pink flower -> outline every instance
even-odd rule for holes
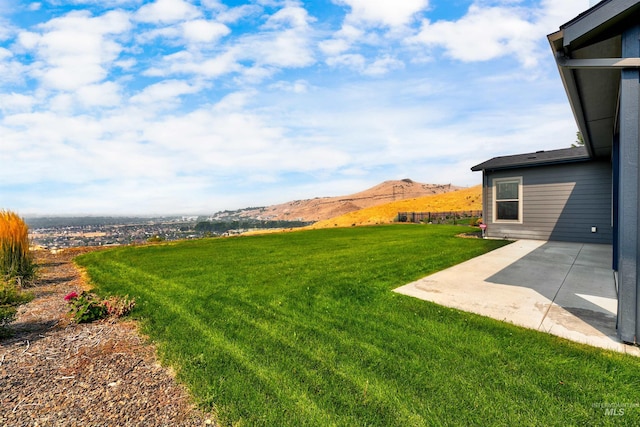
[[[64,299],[65,301],[69,301],[78,297],[79,295],[74,291],[65,296]]]

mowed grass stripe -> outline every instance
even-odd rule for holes
[[[361,368],[358,364],[343,361],[338,365],[327,365],[327,356],[308,346],[301,346],[299,338],[306,333],[333,342],[332,348],[354,346],[354,337],[336,328],[332,334],[309,327],[291,317],[286,317],[283,327],[289,327],[289,333],[275,333],[264,320],[258,321],[254,316],[260,312],[256,306],[251,305],[250,310],[225,310],[225,315],[229,315],[255,328],[256,335],[265,338],[281,351],[285,351],[292,364],[323,366],[328,366],[324,373],[340,378],[342,390],[352,390],[353,394],[363,389],[362,400],[370,405],[381,405],[390,400],[394,402],[393,411],[400,412],[402,417],[415,420],[422,418],[412,413],[397,400],[396,386],[390,381],[377,380],[373,378],[363,378],[358,373]],[[187,330],[192,332],[189,337],[206,338],[206,347],[224,351],[226,356],[256,377],[269,389],[263,392],[274,394],[278,402],[286,398],[283,393],[291,394],[296,405],[296,410],[308,420],[313,420],[320,411],[308,397],[309,391],[308,387],[303,388],[296,385],[315,383],[316,388],[328,388],[316,369],[299,372],[297,376],[298,381],[292,384],[276,370],[267,365],[259,365],[254,362],[248,363],[249,358],[241,348],[218,334],[212,333],[215,329],[204,327],[198,323],[197,313],[190,313],[183,309],[176,311],[172,305],[169,309],[171,319],[180,318],[181,322],[187,323]],[[111,269],[119,275],[130,277],[138,284],[140,294],[145,296],[157,306],[168,307],[166,296],[149,289],[177,290],[186,295],[195,294],[194,290],[179,288],[175,282],[163,279],[153,274],[142,273],[119,262],[110,264]],[[358,342],[362,354],[367,354],[375,359],[383,354],[382,350],[367,342]],[[326,315],[320,321],[330,321]],[[324,411],[331,411],[331,407],[326,407]],[[321,415],[318,420],[328,418]],[[198,364],[203,359],[198,358]],[[248,317],[249,312],[254,314]],[[247,304],[242,304],[245,309]]]
[[[306,362],[299,365],[303,366],[310,364],[320,366],[327,360],[307,346],[301,346],[298,337],[305,334],[305,328],[312,336],[320,336],[324,339],[330,339],[336,343],[353,343],[353,337],[348,337],[339,330],[335,330],[332,337],[318,329],[306,328],[306,325],[288,318],[284,326],[297,326],[288,333],[275,334],[264,321],[260,322],[248,315],[248,310],[228,310],[224,313],[255,328],[255,334],[267,340],[286,353],[291,362]],[[247,363],[248,358],[241,348],[218,335],[212,333],[213,328],[205,328],[198,324],[196,314],[181,310],[177,313],[183,322],[188,322],[188,330],[197,331],[197,337],[208,339],[207,346],[225,351],[227,357],[231,358],[240,366],[250,372],[270,387],[269,392],[277,395],[284,391],[287,380],[267,365],[258,365],[254,362]],[[376,394],[383,395],[382,390],[388,390],[388,385],[375,386],[372,380],[363,380],[347,373],[357,371],[355,363],[348,367],[342,362],[342,370],[329,367],[329,373],[340,377],[343,381],[342,387],[356,391],[361,388],[369,391],[364,393],[368,400],[373,400]],[[112,268],[121,270],[117,273],[134,278],[136,283],[144,285],[144,280],[149,280],[167,290],[176,288],[176,284],[149,274],[140,274],[120,263],[113,263]],[[313,407],[312,402],[306,397],[307,389],[292,390],[289,383],[287,393],[293,393],[297,400],[302,399],[297,409],[303,414]],[[167,307],[166,297],[143,288],[139,291],[159,306]],[[316,370],[300,372],[300,384],[304,384],[306,376],[321,380]],[[380,354],[381,351],[366,343],[361,343],[363,353]],[[184,290],[184,294],[193,294],[193,290]],[[309,412],[305,418],[312,419]],[[255,316],[259,311],[251,311]],[[280,401],[283,396],[276,396]],[[250,336],[246,339],[256,339]],[[252,310],[258,307],[252,306]]]
[[[112,263],[108,266],[113,271],[134,279],[137,284],[137,291],[149,303],[167,310],[166,316],[175,323],[170,324],[175,328],[190,332],[184,337],[189,340],[197,338],[200,342],[200,347],[203,352],[198,354],[193,359],[189,357],[184,359],[184,363],[195,364],[205,373],[210,370],[206,365],[206,348],[224,352],[225,364],[235,364],[238,371],[246,371],[247,374],[260,381],[263,393],[272,394],[276,402],[290,397],[284,393],[293,393],[293,400],[296,404],[296,410],[307,418],[314,418],[313,413],[319,411],[311,400],[307,398],[303,389],[293,390],[289,389],[283,389],[282,385],[286,383],[286,379],[280,372],[267,365],[249,362],[250,358],[240,345],[241,341],[232,341],[223,336],[220,330],[208,327],[201,323],[197,313],[190,312],[180,305],[170,304],[169,298],[173,299],[164,292],[153,292],[159,283],[164,290],[176,289],[176,284],[171,281],[163,280],[154,275],[141,273],[121,263]],[[253,327],[259,327],[258,323],[238,312],[238,316],[249,322]],[[149,280],[155,285],[147,288],[145,280]],[[186,294],[194,294],[192,290],[179,290]]]
[[[544,425],[607,424],[612,420],[591,405],[601,401],[640,402],[638,360],[590,348],[393,293],[393,288],[496,247],[505,242],[460,239],[453,236],[467,229],[455,227],[402,225],[397,226],[310,231],[244,238],[220,239],[91,253],[80,259],[101,293],[131,294],[140,302],[134,313],[152,339],[158,343],[163,360],[173,366],[201,404],[218,408],[222,425],[341,425]],[[614,420],[634,426],[634,417]]]

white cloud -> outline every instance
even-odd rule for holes
[[[41,36],[33,32],[23,31],[18,34],[18,43],[23,47],[27,49],[32,49],[36,47]]]
[[[300,79],[293,82],[285,81],[280,81],[273,84],[269,86],[270,89],[279,90],[299,94],[307,93],[310,89],[309,82],[305,80]]]
[[[332,39],[328,40],[324,40],[319,43],[319,47],[323,53],[329,56],[335,56],[341,54],[346,51],[350,48],[350,43],[343,39]]]
[[[158,39],[169,39],[176,45],[183,41],[188,45],[196,45],[193,47],[202,47],[211,48],[211,43],[229,34],[231,31],[226,25],[212,21],[201,19],[195,19],[175,24],[143,31],[136,35],[137,42],[141,44],[151,44]]]
[[[146,0],[46,0],[46,3],[56,6],[64,6],[75,5],[79,6],[96,5],[100,6],[104,8],[124,7],[128,6],[133,7],[139,5]]]
[[[364,70],[365,66],[366,60],[364,56],[359,54],[346,54],[338,56],[327,58],[327,64],[333,67],[344,67],[360,71]]]
[[[290,29],[285,31],[267,35],[254,39],[248,39],[243,43],[246,57],[250,57],[256,61],[258,65],[269,65],[279,67],[290,67],[295,68],[308,66],[315,62],[309,39],[305,35],[294,29]]]
[[[31,96],[21,94],[13,92],[9,94],[0,94],[0,109],[3,113],[12,112],[20,112],[29,111],[36,102],[36,100]]]
[[[256,84],[271,76],[280,69],[307,67],[315,62],[312,41],[313,31],[310,26],[312,19],[304,8],[291,6],[283,8],[270,17],[260,30],[253,34],[245,35],[229,41],[214,54],[196,49],[189,49],[173,53],[164,57],[144,74],[152,76],[165,76],[182,73],[193,74],[210,79],[237,72],[236,81],[243,84]],[[223,35],[223,27],[217,27],[218,35]]]
[[[216,78],[229,73],[240,71],[242,67],[238,62],[238,53],[237,49],[231,49],[213,58],[209,58],[197,52],[181,51],[164,57],[161,63],[145,72],[146,75],[153,76],[165,76],[184,73],[189,74],[194,74],[208,78]]]
[[[4,119],[0,125],[1,130],[7,143],[0,146],[0,155],[4,155],[3,150],[15,160],[14,164],[8,164],[0,170],[0,181],[6,181],[11,176],[11,182],[21,183],[44,182],[83,183],[117,177],[157,177],[171,175],[170,158],[159,153],[146,151],[144,146],[131,138],[141,126],[144,127],[144,114],[129,114],[124,120],[100,119],[87,115],[71,116],[63,112],[52,110],[40,113],[15,114]],[[111,125],[117,123],[117,128]]]
[[[55,183],[61,189],[71,186],[80,186],[67,201],[78,204],[73,210],[82,211],[82,195],[86,190],[85,209],[92,192],[109,201],[109,211],[130,212],[128,203],[133,201],[147,205],[141,211],[148,211],[156,196],[162,199],[157,201],[159,209],[166,212],[167,207],[181,204],[181,211],[192,211],[197,200],[208,200],[201,207],[219,205],[200,188],[210,186],[220,179],[237,179],[238,175],[262,181],[277,181],[282,170],[305,173],[325,168],[334,169],[348,162],[348,157],[342,151],[326,144],[316,144],[301,148],[285,134],[286,129],[274,124],[270,116],[253,113],[247,110],[247,103],[253,99],[254,93],[233,93],[215,106],[201,108],[190,113],[156,116],[147,109],[128,109],[106,113],[100,118],[86,115],[75,117],[59,112],[16,114],[4,118],[0,123],[3,143],[0,147],[0,156],[8,155],[16,161],[0,169],[0,181],[25,184],[43,182]],[[189,91],[176,81],[172,86],[155,87],[156,94],[163,92],[157,99]],[[66,198],[57,193],[56,197],[43,197],[39,209],[61,209],[46,203],[58,203]],[[151,91],[147,91],[148,101],[153,101]],[[102,211],[107,208],[97,203]]]
[[[271,15],[263,26],[263,28],[276,30],[286,28],[307,28],[311,19],[305,8],[295,6],[291,6],[278,10],[275,14]]]
[[[201,0],[201,4],[206,8],[212,10],[222,10],[226,9],[226,6],[219,0]]]
[[[334,58],[343,55],[351,48],[353,44],[363,37],[365,33],[361,30],[349,24],[343,24],[342,28],[339,31],[335,32],[331,39],[324,40],[319,43],[320,50],[329,58],[329,62],[333,61],[334,62],[341,60],[338,58]]]
[[[26,72],[26,67],[14,57],[13,53],[7,49],[0,47],[0,86],[4,83],[14,83],[22,81]]]
[[[137,60],[133,58],[128,58],[122,60],[114,61],[114,66],[116,66],[122,69],[127,70],[131,69],[133,67],[137,64]]]
[[[74,90],[80,87],[99,82],[107,76],[109,67],[122,51],[122,46],[113,37],[130,29],[129,17],[125,12],[112,11],[98,17],[93,17],[87,12],[72,12],[60,18],[55,18],[40,26],[41,33],[23,32],[19,36],[19,42],[26,50],[33,50],[40,61],[35,63],[31,72],[33,76],[41,80],[44,85],[54,89],[65,90]]]
[[[211,42],[227,35],[232,31],[225,25],[215,22],[209,21],[202,19],[185,22],[182,25],[184,36],[188,41],[196,43],[211,43]]]
[[[159,103],[173,102],[182,95],[194,93],[200,90],[197,86],[193,86],[183,81],[173,80],[166,80],[149,86],[131,98],[131,102],[139,104],[145,104],[151,109]]]
[[[377,59],[362,72],[367,75],[374,76],[380,76],[385,74],[395,69],[400,69],[404,68],[404,63],[397,59],[391,57],[387,55]]]
[[[379,26],[396,27],[405,25],[411,22],[418,13],[426,9],[429,3],[428,0],[377,0],[373,1],[369,0],[334,0],[337,4],[350,6],[352,12],[347,16],[346,20],[350,22],[369,24],[375,26]]]
[[[0,41],[3,41],[9,39],[12,35],[15,30],[15,28],[7,21],[0,16]]]
[[[120,105],[121,101],[121,88],[116,82],[106,82],[99,84],[94,84],[81,87],[74,93],[81,104],[87,107],[112,107]]]
[[[486,6],[483,2],[477,1],[469,7],[467,14],[458,20],[454,21],[441,20],[435,22],[425,19],[418,34],[407,41],[420,44],[433,48],[443,48],[447,56],[464,62],[485,61],[507,56],[514,56],[526,67],[536,66],[541,57],[548,53],[540,47],[546,43],[545,35],[558,29],[559,25],[569,20],[588,7],[588,0],[567,0],[560,2],[549,0],[543,0],[539,9],[523,7],[519,1],[498,2],[498,6]]]
[[[369,52],[372,47],[380,52],[384,48],[396,50],[398,46],[397,42],[404,39],[412,33],[409,25],[414,19],[418,12],[428,7],[428,1],[389,2],[389,1],[370,2],[358,0],[340,0],[340,4],[349,4],[352,8],[352,12],[346,16],[339,31],[335,32],[331,38],[319,42],[318,47],[327,57],[325,61],[329,66],[342,66],[370,76],[382,75],[393,69],[404,68],[403,62],[397,59],[391,60],[387,54],[384,58],[372,58]],[[375,27],[383,27],[385,31],[380,31]]]
[[[216,16],[216,20],[219,22],[229,24],[234,23],[248,17],[253,16],[259,15],[263,10],[260,6],[254,5],[243,5],[237,7],[221,10]]]
[[[404,62],[388,55],[383,55],[368,62],[367,58],[360,54],[343,54],[341,55],[329,57],[326,61],[327,65],[333,67],[346,68],[367,76],[382,76],[393,70],[401,69],[405,67]]]
[[[258,85],[264,82],[268,79],[275,75],[278,71],[278,69],[272,66],[256,65],[255,65],[241,69],[238,76],[234,77],[233,81],[242,87],[247,85],[254,86]]]
[[[340,30],[336,32],[334,36],[347,40],[352,41],[356,40],[360,38],[364,35],[363,31],[351,25],[347,24],[343,24]]]
[[[466,16],[457,21],[438,21],[434,23],[424,19],[420,33],[411,40],[432,47],[443,47],[448,55],[455,59],[468,62],[477,61],[484,61],[503,56],[517,56],[524,65],[533,65],[536,61],[536,46],[538,39],[535,25],[527,20],[520,9],[497,7],[483,8],[472,4]]]
[[[59,93],[53,96],[49,100],[49,104],[48,106],[49,110],[58,114],[71,114],[72,109],[73,111],[75,97],[71,94],[66,92],[64,93]]]
[[[164,38],[167,39],[177,39],[182,36],[183,32],[180,27],[176,25],[156,28],[147,31],[143,31],[135,35],[137,43],[142,44],[150,44],[158,39]]]
[[[136,14],[136,20],[143,22],[154,23],[172,23],[197,18],[201,16],[200,12],[195,6],[188,2],[183,0],[157,0],[152,3],[146,4],[139,9]]]
[[[310,65],[315,61],[310,43],[310,23],[312,19],[304,8],[298,7],[285,7],[270,17],[264,27],[267,31],[256,37],[249,37],[243,41],[241,49],[245,57],[254,59],[259,66],[264,65],[280,67],[302,67]]]
[[[213,106],[213,110],[217,113],[227,114],[242,111],[247,107],[250,102],[258,93],[256,90],[246,90],[242,91],[234,92],[225,96]]]

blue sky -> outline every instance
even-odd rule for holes
[[[545,36],[589,7],[589,0],[333,0],[311,1],[277,0],[54,0],[32,1],[0,0],[0,207],[23,214],[188,214],[273,204],[298,199],[349,194],[388,180],[410,178],[419,182],[471,186],[481,183],[481,174],[470,172],[470,167],[494,156],[568,147],[575,141],[576,127]]]

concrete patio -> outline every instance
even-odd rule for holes
[[[640,356],[640,348],[624,344],[617,339],[616,328],[617,297],[614,277],[611,266],[612,248],[608,245],[520,240],[509,245],[396,289],[396,292],[451,307],[552,334],[581,343]]]

